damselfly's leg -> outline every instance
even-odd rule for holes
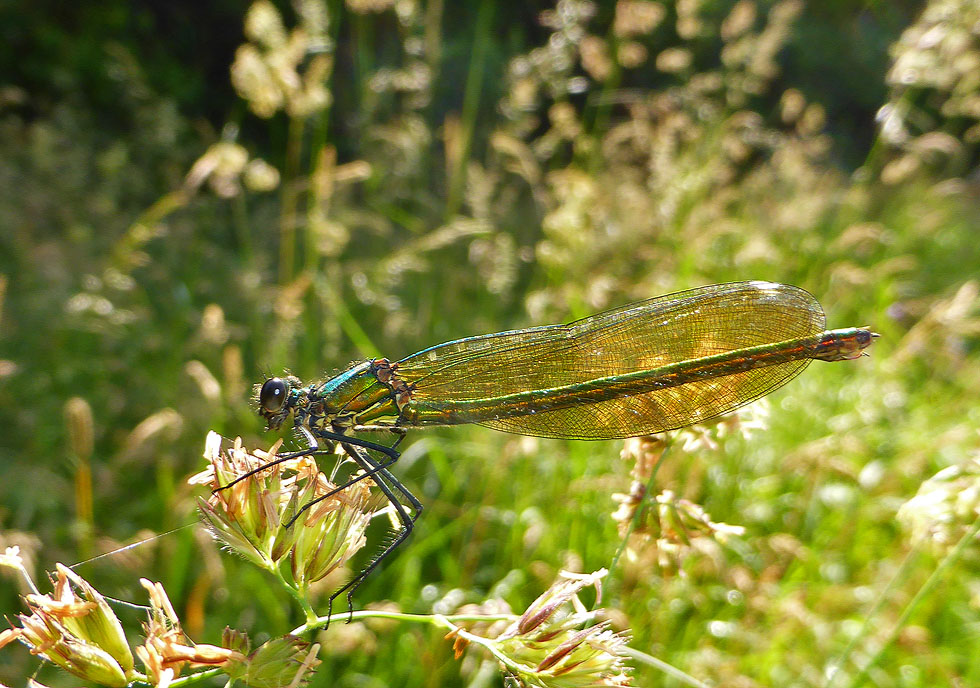
[[[384,445],[326,430],[318,430],[316,434],[326,440],[336,442],[342,439],[365,449],[372,449],[388,456],[389,460],[384,463],[384,469],[396,462],[401,454],[394,450],[405,437],[405,429],[385,426],[363,426],[355,429],[370,431],[383,430],[397,434],[399,438],[389,447]],[[306,438],[307,448],[280,456],[239,476],[226,485],[220,487],[212,492],[221,492],[266,469],[303,456],[309,456],[320,451],[319,444],[311,432],[304,427],[298,427]],[[374,473],[372,472],[360,475],[350,482],[337,488],[316,501],[332,496]],[[311,501],[304,510],[316,503]]]
[[[344,484],[302,506],[285,526],[290,527],[306,510],[325,499],[368,477],[372,477],[393,508],[402,526],[388,545],[368,565],[346,584],[330,596],[328,603],[328,617],[332,610],[333,600],[347,591],[348,611],[352,613],[354,592],[370,573],[410,535],[423,509],[423,505],[388,469],[401,455],[394,449],[404,437],[404,432],[399,432],[400,437],[392,447],[335,432],[319,429],[311,431],[301,426],[300,431],[306,436],[311,452],[319,449],[318,439],[340,443],[348,457],[357,463],[363,471]],[[399,492],[409,503],[413,512],[410,516],[408,511],[393,491]],[[373,450],[385,455],[385,459],[379,462],[368,453]]]
[[[399,432],[399,438],[392,446],[388,446],[324,430],[318,430],[314,433],[318,437],[341,443],[348,455],[364,469],[365,473],[356,477],[355,481],[376,474],[385,477],[393,487],[401,493],[417,512],[422,511],[422,506],[418,499],[392,474],[386,469],[394,463],[401,455],[395,449],[405,436],[404,432]],[[365,449],[377,451],[387,456],[387,460],[380,463],[376,461],[366,452],[358,452],[359,457],[353,455],[346,446],[348,444]],[[360,456],[364,463],[357,460]]]
[[[359,481],[371,476],[393,464],[401,456],[395,449],[404,437],[406,433],[400,431],[398,440],[390,447],[358,438],[327,431],[317,431],[318,436],[331,441],[346,441],[353,445],[377,451],[386,455],[388,459],[380,465],[373,469],[354,477],[346,483],[304,505],[300,510],[286,525],[290,527],[302,513],[317,503],[338,493]],[[267,469],[296,458],[324,453],[313,434],[304,427],[299,427],[309,446],[305,449],[279,456],[275,459],[253,469],[236,478],[229,483],[212,491],[214,493],[227,489],[242,481]]]
[[[328,604],[328,617],[332,611],[333,600],[347,591],[348,611],[352,614],[354,592],[380,563],[408,538],[423,509],[422,503],[392,474],[386,468],[394,460],[378,463],[358,444],[341,441],[344,451],[367,473],[376,474],[375,481],[392,506],[401,522],[402,527],[381,553],[377,556],[352,579],[330,596]],[[394,495],[392,487],[402,494],[410,504],[414,513],[410,516],[404,505]]]
[[[226,485],[212,490],[213,494],[229,488],[244,480],[265,470],[290,460],[316,453],[319,449],[314,442],[314,446],[295,452],[279,456],[275,459],[253,469],[237,477]]]
[[[373,570],[409,536],[423,509],[422,503],[387,469],[396,462],[400,455],[396,448],[405,436],[404,431],[394,430],[399,436],[392,447],[336,432],[318,429],[314,431],[299,425],[298,430],[302,433],[308,445],[305,449],[279,457],[239,477],[215,491],[223,490],[250,476],[276,465],[298,457],[324,453],[318,440],[340,443],[346,453],[363,471],[327,493],[303,505],[285,526],[290,528],[302,514],[317,503],[338,493],[366,478],[372,477],[393,508],[402,526],[388,545],[359,574],[330,596],[328,604],[328,616],[332,609],[333,599],[347,592],[348,610],[352,613],[354,592]],[[411,515],[395,494],[396,490],[410,505]],[[385,457],[381,462],[373,458],[368,451],[377,451]]]
[[[290,520],[285,524],[287,528],[292,526],[306,511],[320,502],[327,499],[366,478],[373,477],[378,483],[381,479],[379,474],[384,474],[405,497],[413,503],[413,508],[419,501],[392,475],[386,469],[395,463],[401,454],[394,449],[397,443],[390,447],[358,438],[323,430],[318,430],[313,432],[316,437],[342,443],[345,453],[364,470],[343,484],[316,498],[304,504]],[[364,460],[358,460],[347,447],[347,444],[365,449],[375,450],[386,455],[386,459],[380,463],[371,459],[367,453],[363,451]],[[316,440],[308,451],[315,452]],[[393,499],[386,494],[391,502]]]

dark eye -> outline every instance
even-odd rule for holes
[[[281,410],[285,402],[287,394],[287,385],[281,378],[274,377],[267,380],[263,385],[260,391],[259,398],[259,403],[263,410],[272,413],[276,413]]]

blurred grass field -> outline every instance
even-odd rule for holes
[[[980,552],[975,541],[929,581],[980,514],[980,241],[980,108],[980,10],[965,0],[886,8],[812,7],[796,1],[560,3],[531,9],[495,3],[302,1],[277,6],[260,0],[246,10],[241,47],[227,57],[237,95],[219,128],[187,116],[124,42],[98,46],[114,118],[103,120],[84,98],[45,99],[14,83],[0,88],[0,528],[0,546],[19,545],[40,579],[56,562],[73,563],[194,521],[197,495],[185,479],[199,470],[209,428],[254,447],[271,445],[251,404],[252,384],[286,369],[308,381],[375,354],[397,359],[440,341],[512,328],[566,321],[635,300],[709,283],[759,278],[804,286],[824,304],[830,328],[868,325],[881,335],[861,361],[813,365],[783,389],[724,423],[677,433],[654,487],[701,505],[714,522],[745,527],[744,536],[678,539],[652,521],[611,574],[602,604],[633,646],[712,686],[980,686]],[[444,613],[498,596],[520,614],[565,568],[585,572],[609,566],[621,544],[614,495],[629,492],[637,443],[548,441],[462,427],[409,434],[395,472],[427,506],[410,541],[357,591],[357,607],[385,603],[407,612]],[[215,643],[226,624],[261,639],[295,627],[301,615],[259,570],[219,550],[199,529],[184,529],[78,569],[105,594],[141,602],[140,576],[163,582],[193,639]],[[331,625],[312,686],[500,686],[496,663],[472,649],[457,661],[441,631],[394,622]],[[0,682],[20,686],[39,664],[23,647],[3,648]],[[635,664],[635,686],[683,685],[652,666]],[[0,578],[0,610],[10,618],[21,610],[16,580]],[[36,679],[46,685],[79,685],[78,680],[42,667]],[[85,80],[58,72],[52,81],[83,92]],[[922,484],[947,466],[959,475]]]

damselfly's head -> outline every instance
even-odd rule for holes
[[[267,429],[272,430],[278,429],[291,413],[300,397],[302,383],[298,378],[292,376],[280,377],[271,377],[264,382],[258,392],[257,398],[259,415],[267,421]]]

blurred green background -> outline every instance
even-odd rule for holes
[[[980,685],[980,557],[969,547],[906,618],[908,604],[978,515],[977,426],[980,421],[980,8],[970,0],[877,3],[707,0],[523,3],[382,0],[176,3],[111,1],[75,6],[46,1],[0,9],[0,541],[21,546],[37,574],[194,521],[196,494],[184,480],[199,469],[207,429],[266,445],[250,403],[252,384],[287,368],[306,380],[329,374],[371,354],[395,359],[449,338],[567,320],[676,289],[729,280],[764,279],[801,285],[822,300],[830,327],[870,325],[882,335],[862,361],[811,367],[731,433],[729,425],[679,436],[656,485],[701,504],[715,521],[744,526],[746,535],[720,543],[707,536],[671,545],[656,533],[612,574],[604,604],[635,646],[710,684],[729,686],[823,686],[847,652],[833,685],[917,686]],[[358,591],[357,605],[390,601],[406,612],[443,613],[498,595],[520,613],[563,568],[591,571],[608,565],[619,544],[612,494],[629,492],[629,463],[618,459],[623,443],[543,441],[459,427],[410,435],[396,472],[428,507],[409,544]],[[215,643],[226,624],[263,639],[300,623],[300,614],[260,571],[218,551],[208,537],[188,528],[78,569],[104,593],[143,602],[139,576],[163,581],[194,640]],[[457,662],[441,632],[426,626],[338,624],[322,637],[324,662],[314,686],[499,686],[495,665],[473,651]],[[23,647],[3,649],[0,681],[19,686],[38,666]],[[18,582],[0,578],[0,612],[19,613]],[[636,685],[681,685],[653,668],[638,667]],[[928,477],[951,465],[957,476],[925,484],[923,498],[896,516]],[[45,667],[36,677],[49,686],[79,683]]]

